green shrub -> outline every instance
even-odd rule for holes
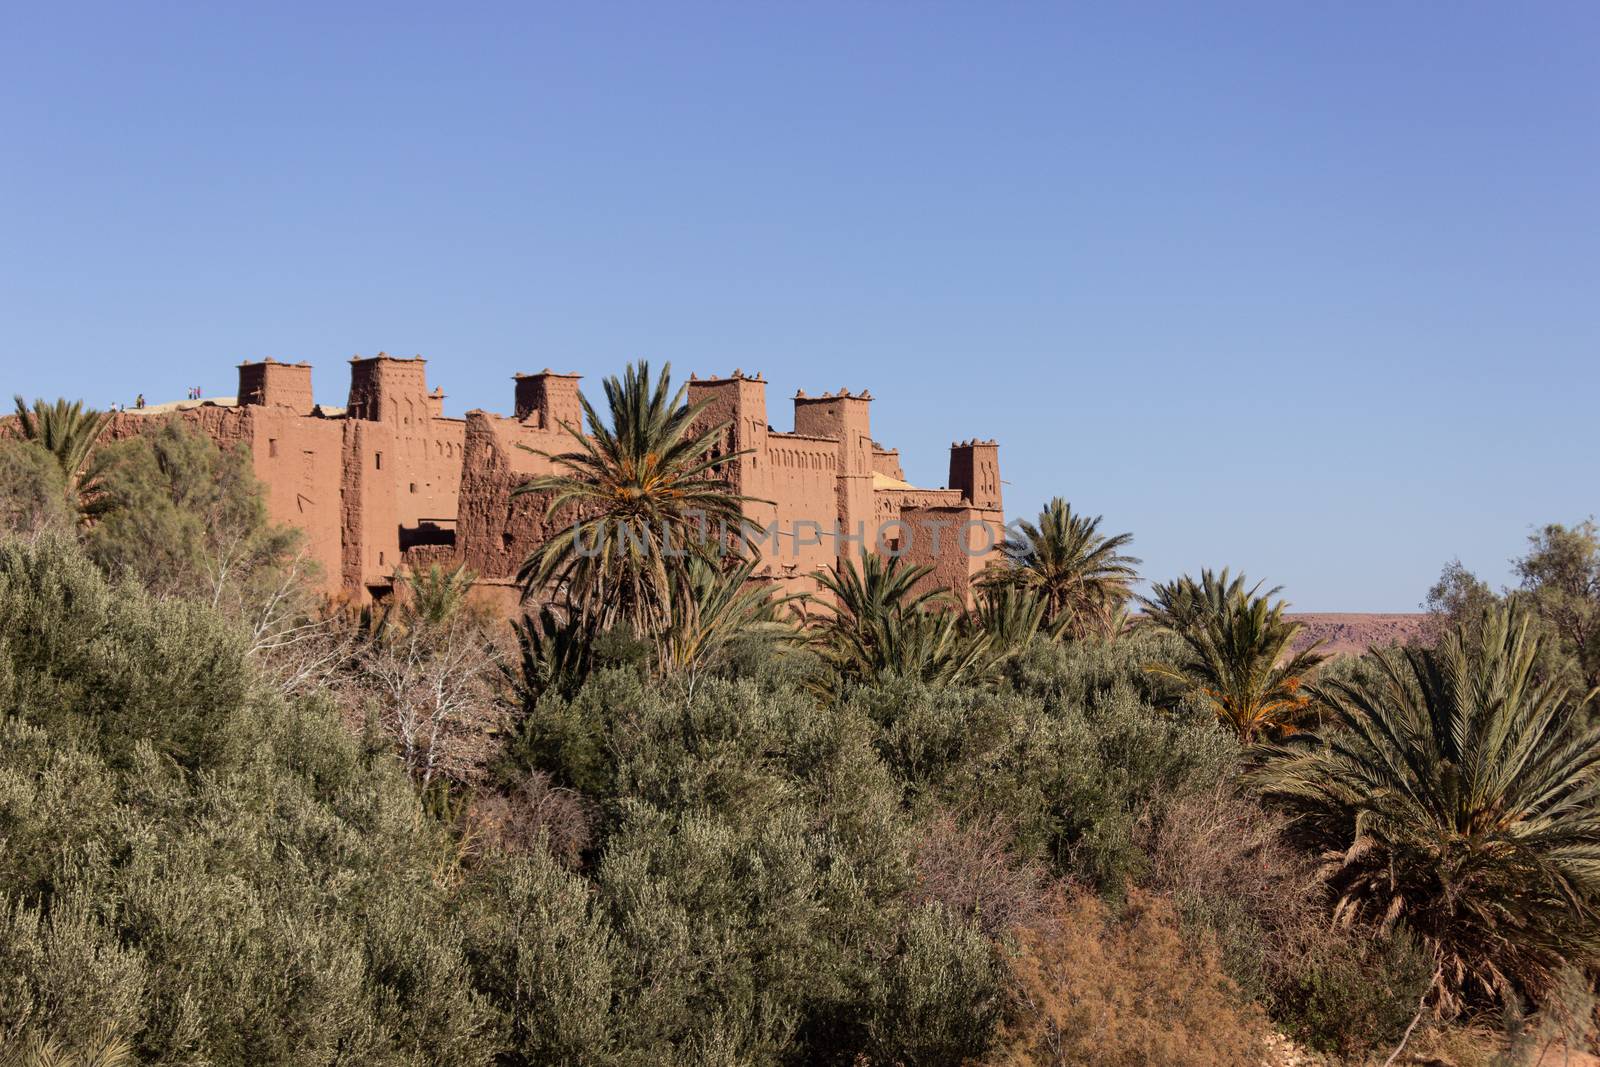
[[[827,948],[833,925],[820,900],[818,868],[797,812],[734,822],[717,817],[689,815],[676,819],[638,802],[627,802],[620,826],[598,868],[597,883],[612,919],[620,955],[628,963],[620,990],[628,1042],[642,1054],[652,1049],[674,1048],[682,1062],[695,1062],[692,1050],[720,1047],[742,1058],[769,1060],[779,1055],[796,1033],[807,1000],[826,993],[834,980]]]
[[[929,904],[910,912],[905,922],[893,957],[887,961],[869,1027],[871,1060],[882,1063],[956,1067],[983,1053],[990,1043],[1003,1006],[1002,975],[990,943],[976,927],[957,920],[941,906]]]
[[[80,892],[57,896],[47,914],[16,899],[0,899],[0,1050],[31,1040],[55,1040],[75,1047],[106,1031],[127,1035],[140,1028],[146,993],[146,966],[140,954],[121,945],[113,929],[104,924],[95,903]]]
[[[89,557],[110,575],[134,581],[160,595],[192,596],[227,609],[280,582],[279,569],[288,562],[301,538],[297,529],[269,524],[265,499],[253,472],[249,449],[241,445],[223,450],[201,431],[171,419],[155,430],[96,449],[92,466],[93,488],[85,508],[93,519],[83,538]]]
[[[337,1060],[477,1064],[494,1054],[501,1033],[471,982],[462,936],[437,877],[452,851],[443,830],[422,820],[409,786],[388,759],[374,759],[338,725],[330,707],[253,697],[240,645],[231,627],[197,604],[155,600],[137,586],[111,587],[68,541],[44,540],[33,546],[0,543],[0,659],[6,678],[0,735],[0,887],[5,893],[3,1024],[74,1046],[110,1025],[131,1040],[141,1060],[154,1063],[319,1064]]]
[[[1431,987],[1434,964],[1425,948],[1401,928],[1387,938],[1373,939],[1344,932],[1326,934],[1311,945],[1297,962],[1293,978],[1270,1001],[1274,1017],[1302,1043],[1314,1049],[1355,1058],[1376,1048],[1393,1048],[1419,1010],[1422,997]]]
[[[571,1065],[603,1062],[612,1053],[616,1039],[612,1019],[614,949],[608,923],[585,881],[563,870],[546,854],[536,852],[506,859],[489,871],[470,892],[465,908],[468,950],[475,982],[501,1015],[509,1036],[505,1063]]]
[[[0,439],[0,535],[13,534],[30,539],[52,532],[69,532],[75,519],[68,501],[67,484],[60,466],[52,454],[35,442]]]
[[[110,586],[69,541],[50,537],[32,546],[14,541],[0,542],[0,658],[3,694],[12,713],[54,732],[89,738],[113,763],[125,763],[137,743],[144,740],[184,766],[219,768],[240,759],[250,742],[245,705],[250,675],[243,638],[202,605],[182,600],[150,598],[134,586]]]

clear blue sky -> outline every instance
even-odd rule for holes
[[[952,437],[999,437],[1009,512],[1031,511],[1055,493],[1131,532],[1151,577],[1226,564],[1281,584],[1300,610],[1411,610],[1450,556],[1501,582],[1531,525],[1600,511],[1595,415],[1600,365],[1600,8],[1594,4],[1248,4],[291,4],[11,4],[0,40],[0,388],[106,401],[234,392],[233,364],[267,355],[316,363],[318,398],[341,403],[350,353],[424,353],[452,411],[510,408],[510,374],[550,366],[599,376],[641,355],[689,371],[764,370],[781,430],[793,389],[872,388],[876,436],[902,449],[913,480],[942,485]]]

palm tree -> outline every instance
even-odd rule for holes
[[[1048,605],[1039,593],[1027,587],[1003,584],[979,587],[972,609],[967,614],[967,623],[971,628],[988,634],[996,648],[1017,652],[1037,635],[1053,639],[1060,636],[1064,620],[1053,623],[1047,621]]]
[[[1302,626],[1285,618],[1287,602],[1271,600],[1280,590],[1277,586],[1262,593],[1260,584],[1246,589],[1243,574],[1231,580],[1225,568],[1219,576],[1207,569],[1198,583],[1188,576],[1158,586],[1141,602],[1150,624],[1176,635],[1182,641],[1182,653],[1171,662],[1152,663],[1145,669],[1176,684],[1183,692],[1206,699],[1218,717],[1247,742],[1293,732],[1312,709],[1312,699],[1303,684],[1305,675],[1325,659],[1314,646],[1297,651],[1290,649]]]
[[[598,632],[591,620],[575,612],[559,614],[546,604],[538,613],[510,623],[518,644],[519,655],[514,665],[507,665],[504,670],[513,695],[525,711],[531,711],[545,694],[553,691],[568,699],[578,691],[595,667]]]
[[[668,624],[657,636],[657,660],[662,673],[686,677],[692,683],[697,673],[714,662],[735,640],[741,637],[780,643],[798,640],[800,635],[793,621],[782,617],[782,609],[796,597],[774,596],[772,589],[751,582],[756,561],[746,560],[721,568],[715,562],[692,556],[681,578],[669,587]]]
[[[1128,599],[1139,559],[1121,553],[1132,540],[1132,534],[1102,535],[1098,530],[1103,517],[1075,514],[1065,499],[1053,498],[1039,514],[1037,524],[1021,521],[1000,547],[1004,562],[993,569],[985,580],[987,584],[1007,584],[1035,590],[1045,599],[1047,623],[1060,623],[1067,634],[1078,639],[1104,629],[1118,608]]]
[[[66,479],[69,489],[76,489],[98,438],[111,414],[85,409],[82,402],[58,399],[53,405],[37,398],[30,409],[21,395],[14,395],[15,409],[24,438],[38,443],[54,456]]]
[[[422,625],[436,627],[446,625],[462,615],[469,607],[469,595],[478,575],[463,564],[449,570],[435,562],[427,570],[405,576],[402,581],[410,587],[410,594],[405,603],[404,612],[408,620]]]
[[[819,585],[834,596],[833,610],[819,625],[815,639],[841,679],[863,680],[891,676],[917,677],[947,684],[988,677],[996,667],[989,634],[964,624],[959,613],[953,610],[949,591],[938,587],[916,588],[932,571],[925,565],[904,565],[902,558],[863,552],[859,567],[849,559],[816,576]]]
[[[563,422],[576,447],[565,454],[537,453],[551,460],[557,472],[525,482],[514,493],[548,493],[547,518],[568,507],[582,517],[552,537],[524,562],[517,576],[529,597],[558,586],[573,603],[605,625],[624,620],[639,634],[655,632],[666,621],[668,586],[683,574],[689,556],[715,554],[717,546],[709,541],[706,532],[726,523],[737,529],[747,500],[714,472],[745,452],[718,454],[716,448],[728,423],[696,428],[704,404],[685,404],[686,386],[671,392],[669,363],[652,385],[648,362],[640,361],[604,383],[610,414],[609,427],[580,393],[590,435]]]
[[[1311,746],[1277,749],[1253,777],[1264,794],[1296,815],[1296,830],[1323,852],[1337,921],[1388,927],[1401,922],[1433,950],[1437,962],[1435,1010],[1448,1015],[1473,1002],[1541,999],[1564,964],[1591,969],[1600,958],[1600,729],[1587,725],[1581,700],[1548,670],[1543,640],[1534,636],[1523,608],[1497,606],[1484,613],[1482,625],[1456,624],[1436,647],[1370,653],[1377,680],[1366,685],[1345,681],[1312,687],[1334,718],[1333,728]]]

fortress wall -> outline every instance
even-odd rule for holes
[[[836,465],[838,461],[838,446],[836,441],[779,433],[769,434],[766,462],[769,473],[768,488],[777,504],[771,511],[781,533],[776,544],[760,546],[765,560],[757,571],[785,581],[787,592],[811,591],[815,586],[809,576],[834,564],[837,550],[831,536],[837,509]],[[821,537],[811,535],[808,522],[821,526]]]
[[[473,410],[465,418],[461,483],[456,528],[458,558],[485,580],[512,579],[524,560],[549,538],[550,534],[573,521],[566,511],[545,519],[549,496],[540,492],[513,496],[513,491],[531,477],[553,473],[551,460],[516,446],[521,445],[555,455],[572,450],[576,443],[562,430],[542,430],[514,419]]]
[[[303,530],[304,544],[310,558],[316,563],[324,584],[332,588],[341,584],[343,567],[340,509],[342,486],[344,424],[340,421],[302,417],[289,407],[273,408],[248,407],[240,409],[250,430],[255,473],[265,488],[270,520],[293,525]]]
[[[177,418],[206,434],[221,448],[239,446],[252,447],[254,442],[253,409],[209,403],[158,414],[135,411],[128,411],[113,415],[101,433],[101,440],[118,441],[151,431],[163,425],[166,418]]]
[[[374,358],[353,358],[346,419],[385,426],[390,434],[385,455],[388,471],[383,480],[393,487],[393,512],[396,523],[414,529],[421,521],[454,518],[457,511],[461,467],[460,454],[464,441],[464,422],[434,416],[442,404],[443,394],[428,392],[425,359],[398,359],[382,354]]]
[[[970,603],[974,592],[974,580],[998,554],[995,547],[1003,536],[1003,518],[1000,513],[968,507],[912,506],[904,509],[900,516],[908,531],[904,559],[908,564],[929,566],[932,570],[918,585],[919,590],[945,585],[963,603]],[[967,524],[982,524],[983,530]]]
[[[875,520],[879,526],[899,517],[901,511],[906,508],[961,507],[965,502],[960,491],[952,489],[879,489],[874,492],[874,510]]]
[[[344,588],[359,593],[384,589],[390,586],[401,559],[394,465],[399,452],[393,427],[379,422],[351,418],[343,423],[341,519]]]
[[[402,525],[415,526],[423,520],[453,519],[458,511],[462,453],[465,441],[465,422],[461,420],[429,417],[418,425],[415,432],[397,435],[394,476],[397,493],[397,515]]]

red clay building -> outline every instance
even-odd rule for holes
[[[561,425],[581,426],[577,376],[549,371],[515,375],[511,417],[475,410],[458,419],[442,415],[443,392],[427,388],[424,359],[353,356],[347,406],[329,409],[313,402],[310,365],[269,360],[240,364],[238,398],[161,405],[117,414],[107,432],[117,438],[143,431],[152,417],[178,415],[200,427],[221,444],[248,444],[274,520],[301,527],[329,590],[362,599],[387,593],[399,569],[463,562],[479,574],[483,592],[515,607],[514,575],[522,561],[568,517],[545,518],[546,499],[511,492],[530,477],[551,472],[551,461],[516,445],[551,453],[570,451],[573,442]],[[897,451],[879,447],[870,434],[870,392],[794,396],[794,431],[780,432],[769,425],[765,380],[736,372],[725,378],[690,379],[689,398],[707,403],[703,423],[727,422],[721,452],[751,451],[730,461],[723,473],[742,494],[762,501],[744,509],[762,560],[757,574],[793,592],[814,591],[813,573],[867,547],[903,552],[911,561],[932,565],[937,579],[966,599],[1004,525],[996,442],[970,441],[951,445],[948,488],[920,489],[905,482]]]

